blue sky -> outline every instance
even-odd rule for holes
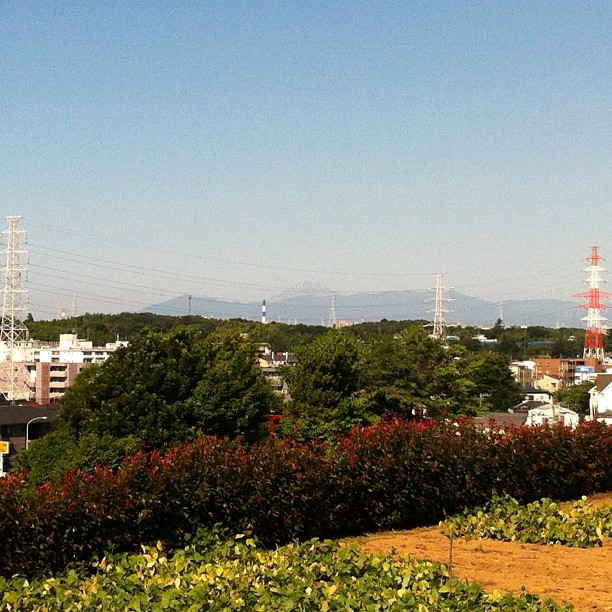
[[[611,262],[612,140],[612,4],[608,2],[387,1],[283,2],[34,2],[5,0],[0,5],[0,203],[5,215],[23,215],[22,227],[28,231],[30,309],[40,318],[53,318],[76,299],[78,312],[113,312],[135,309],[182,294],[261,300],[303,282],[318,282],[338,292],[428,289],[439,271],[457,291],[497,301],[543,297],[567,298],[582,289],[589,246],[596,243]]]

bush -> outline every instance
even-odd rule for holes
[[[483,508],[478,507],[446,520],[443,524],[443,533],[449,537],[486,538],[526,543],[549,544],[586,548],[603,545],[603,538],[612,536],[612,506],[596,508],[588,504],[585,496],[564,510],[558,503],[546,498],[522,506],[512,497],[505,495],[494,499]]]
[[[233,541],[207,537],[169,555],[161,545],[145,547],[136,555],[111,555],[98,563],[92,576],[80,576],[73,571],[51,578],[29,583],[22,578],[0,579],[0,591],[3,608],[21,612],[36,610],[60,611],[89,609],[106,610],[227,610],[240,609],[264,612],[276,610],[293,610],[314,611],[359,609],[384,611],[425,610],[467,611],[472,610],[552,611],[562,609],[552,602],[524,592],[518,595],[484,592],[480,586],[451,578],[446,567],[435,562],[402,560],[381,555],[359,554],[356,550],[329,542],[312,541],[287,546],[273,551],[260,550],[252,539],[240,534]]]
[[[482,432],[469,421],[458,425],[396,421],[356,428],[333,443],[269,440],[247,447],[240,441],[205,437],[175,447],[163,454],[139,452],[125,461],[119,471],[99,467],[91,473],[73,472],[33,490],[24,475],[10,477],[0,484],[0,539],[12,545],[5,548],[2,571],[6,575],[58,569],[74,561],[89,561],[107,550],[128,551],[143,543],[161,540],[170,545],[181,544],[189,533],[218,523],[237,531],[252,529],[266,547],[312,537],[335,537],[380,529],[405,528],[436,523],[467,508],[486,503],[493,495],[507,493],[523,503],[544,497],[566,499],[612,489],[612,429],[598,423],[583,424],[574,431],[559,427]]]

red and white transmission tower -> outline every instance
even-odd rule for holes
[[[576,294],[573,297],[587,298],[588,302],[577,307],[587,310],[587,315],[581,319],[586,321],[587,327],[583,357],[588,358],[596,358],[602,361],[605,357],[604,348],[604,336],[606,332],[605,321],[608,321],[602,314],[602,310],[607,310],[610,306],[601,302],[602,299],[612,297],[612,293],[601,291],[600,284],[606,281],[599,275],[606,270],[598,264],[603,259],[599,254],[599,246],[591,246],[591,255],[585,259],[591,264],[584,270],[589,274],[586,281],[589,285],[589,291]]]
[[[431,337],[438,339],[439,338],[445,338],[446,332],[446,324],[444,316],[447,313],[452,312],[444,306],[444,303],[450,301],[454,301],[454,298],[445,297],[445,291],[452,288],[443,286],[444,273],[436,273],[436,286],[430,289],[435,289],[435,297],[428,300],[435,300],[435,305],[434,309],[427,311],[434,314],[433,329]]]

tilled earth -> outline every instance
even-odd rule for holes
[[[517,593],[524,587],[527,592],[553,598],[558,603],[572,603],[577,611],[612,611],[612,539],[605,540],[603,547],[587,549],[503,542],[492,540],[472,540],[456,539],[453,545],[452,574],[456,577],[479,583],[488,591],[495,589]],[[449,563],[449,540],[442,535],[440,526],[406,531],[374,534],[358,539],[357,544],[366,552],[391,552],[394,548],[398,555],[408,554],[415,559],[427,559]],[[590,503],[612,505],[612,493],[589,497]]]

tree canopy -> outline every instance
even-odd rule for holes
[[[357,422],[366,423],[385,416],[411,418],[416,416],[473,415],[493,409],[505,410],[519,403],[522,394],[519,386],[511,375],[505,356],[489,352],[472,354],[460,345],[450,346],[430,337],[421,325],[413,325],[393,335],[373,335],[362,341],[352,331],[335,330],[296,350],[298,365],[285,371],[291,399],[283,411],[286,417],[285,430],[298,424],[304,431],[333,433],[346,429]]]
[[[204,338],[196,329],[177,328],[165,333],[148,331],[135,336],[128,346],[118,349],[105,363],[86,368],[67,392],[57,417],[54,435],[38,440],[19,462],[23,466],[31,466],[37,456],[43,458],[60,452],[60,445],[65,449],[61,461],[77,463],[76,467],[91,467],[96,458],[83,447],[81,441],[87,439],[89,448],[98,448],[101,456],[121,456],[123,451],[133,450],[135,444],[149,449],[160,448],[204,434],[234,437],[239,436],[251,441],[267,434],[267,414],[278,411],[279,400],[256,364],[254,347],[240,335],[230,334],[222,338],[214,334]]]
[[[590,396],[589,392],[594,386],[593,381],[584,381],[578,385],[564,386],[558,389],[554,395],[554,399],[581,415],[588,415],[590,411]]]

